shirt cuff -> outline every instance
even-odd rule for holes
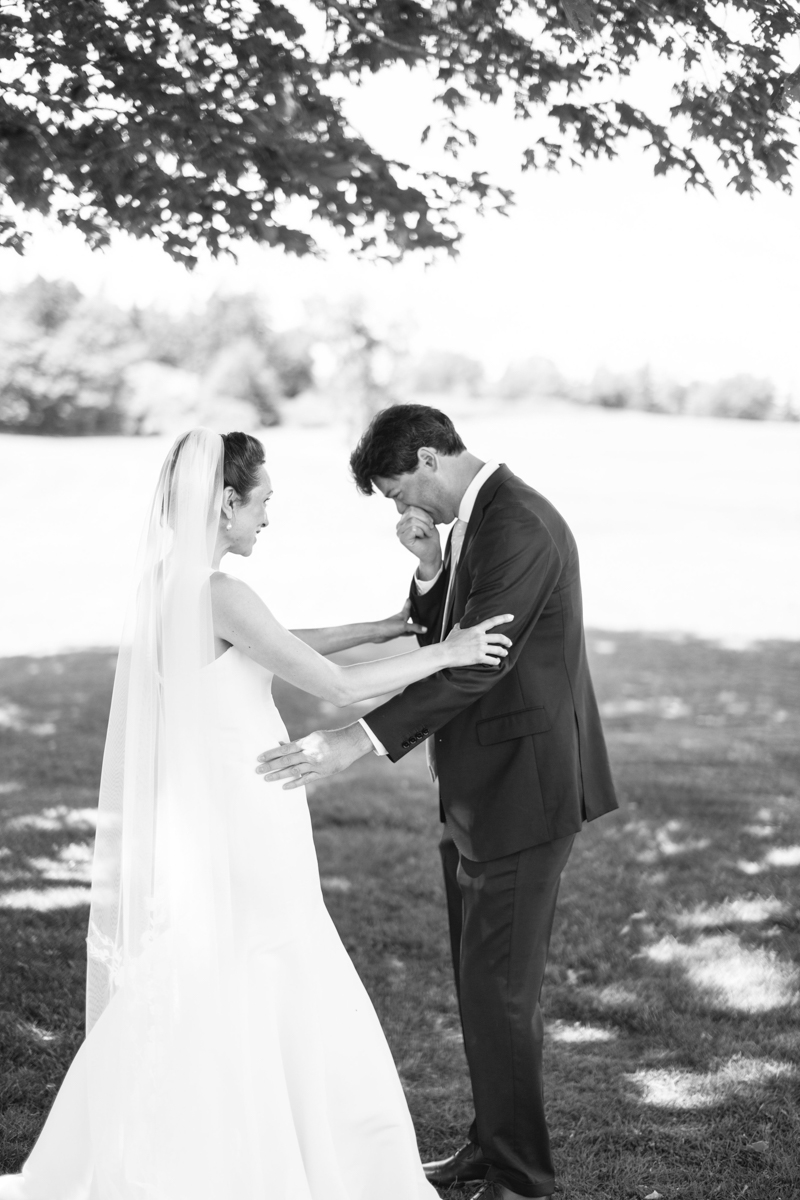
[[[376,736],[363,718],[359,718],[358,722],[363,728],[372,744],[374,751],[378,756],[387,756],[388,752],[380,740]]]
[[[439,579],[443,571],[443,565],[432,580],[421,580],[415,571],[414,580],[419,595],[424,595],[432,589]]]

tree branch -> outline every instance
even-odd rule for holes
[[[325,9],[332,9],[339,14],[354,32],[404,54],[421,59],[426,59],[430,56],[427,50],[398,42],[381,34],[374,34],[363,26],[354,14],[348,10],[346,4],[339,3],[335,0],[323,0]]]

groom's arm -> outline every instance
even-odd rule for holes
[[[338,730],[320,731],[260,754],[257,772],[271,781],[289,780],[284,786],[287,790],[346,768],[365,754],[382,747],[395,762],[419,742],[418,733],[432,734],[495,685],[515,664],[559,578],[563,566],[556,545],[542,522],[527,510],[493,504],[475,538],[476,561],[468,603],[460,624],[464,629],[500,613],[513,613],[513,621],[502,628],[514,643],[499,667],[481,666],[447,669],[412,685],[350,726]]]
[[[412,620],[417,624],[426,627],[427,632],[423,635],[417,634],[417,639],[420,645],[427,645],[438,639],[442,608],[444,603],[447,587],[447,575],[442,568],[433,583],[419,580],[417,574],[413,576],[409,594]]]
[[[432,734],[495,685],[514,666],[558,580],[563,564],[549,531],[535,515],[524,509],[509,509],[495,504],[487,514],[475,541],[476,561],[469,598],[460,625],[466,629],[486,618],[508,611],[515,619],[504,628],[513,644],[500,667],[479,666],[445,670],[414,684],[362,718],[375,738],[384,746],[392,762],[403,756],[419,739],[410,740],[422,728]]]
[[[424,632],[416,631],[417,642],[422,646],[429,645],[438,640],[443,607],[447,589],[447,577],[445,571],[440,567],[433,580],[421,580],[418,573],[413,576],[409,595],[411,618],[414,624],[423,628]],[[372,749],[378,756],[387,756],[388,750],[364,718],[360,718],[358,724],[367,735]]]

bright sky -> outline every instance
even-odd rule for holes
[[[294,260],[272,250],[243,245],[238,263],[204,261],[191,276],[153,245],[119,237],[106,253],[90,253],[77,235],[41,225],[25,258],[0,250],[0,287],[10,287],[36,274],[71,278],[84,289],[124,303],[156,301],[174,307],[193,307],[214,289],[262,291],[278,326],[300,322],[306,297],[360,295],[378,329],[394,322],[410,323],[416,345],[460,350],[482,359],[491,371],[500,371],[508,361],[538,355],[552,358],[569,377],[587,377],[599,366],[626,369],[648,364],[681,379],[718,378],[742,371],[768,376],[800,396],[797,330],[800,326],[800,200],[773,189],[750,201],[722,188],[716,199],[704,193],[684,193],[680,178],[653,178],[650,159],[632,144],[612,163],[588,163],[582,171],[522,175],[517,168],[527,131],[512,121],[506,108],[475,113],[481,147],[463,167],[489,167],[496,182],[516,190],[517,202],[510,217],[468,218],[460,259],[443,259],[430,268],[414,260],[392,267],[355,261],[337,240],[322,233],[329,250],[325,261]],[[432,165],[431,152],[419,149],[419,133],[431,118],[430,89],[423,78],[400,68],[370,81],[345,99],[353,124],[385,152],[415,164]],[[632,86],[663,102],[669,94],[662,67],[649,64]]]

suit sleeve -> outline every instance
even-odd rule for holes
[[[447,573],[443,571],[431,589],[423,594],[419,592],[413,576],[410,591],[410,596],[412,612],[412,620],[427,627],[427,634],[416,636],[420,645],[429,645],[438,639],[438,629],[447,588]]]
[[[448,669],[413,684],[366,716],[366,721],[387,750],[391,761],[398,761],[415,743],[408,740],[417,732],[433,733],[491,689],[515,664],[559,578],[562,566],[556,545],[542,521],[527,510],[491,506],[469,552],[473,561],[471,590],[460,623],[463,629],[504,613],[513,613],[513,621],[499,628],[514,642],[500,668],[486,665]],[[418,598],[417,604],[429,600],[427,596]],[[419,619],[427,624],[421,607]]]

